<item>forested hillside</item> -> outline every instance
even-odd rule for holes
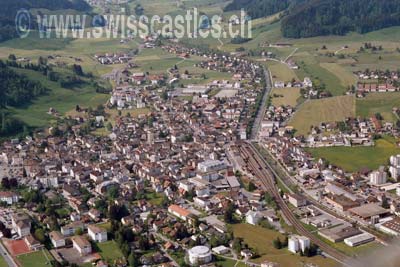
[[[364,33],[388,27],[400,25],[400,0],[316,0],[298,6],[291,10],[290,14],[283,19],[282,24],[282,32],[285,37],[296,38],[317,36],[324,35],[343,35],[351,31],[356,31],[360,33]]]
[[[38,82],[29,80],[26,76],[17,73],[7,66],[4,62],[0,61],[0,137],[23,132],[25,127],[24,123],[10,115],[7,111],[7,106],[18,107],[28,105],[33,99],[46,93],[48,89]]]
[[[1,0],[0,17],[0,42],[16,37],[15,24],[15,17],[19,9],[23,9],[42,8],[53,10],[72,9],[82,11],[90,11],[90,6],[83,0]]]
[[[294,0],[235,0],[225,8],[225,11],[228,11],[244,9],[248,14],[253,19],[270,15],[277,13],[288,8],[290,4]]]
[[[354,31],[364,33],[388,27],[400,25],[400,0],[235,0],[225,8],[227,11],[245,9],[253,19],[270,15],[281,11],[286,10],[286,15],[282,20],[281,29],[284,37],[293,38],[297,38],[330,35],[343,35],[349,32]]]
[[[46,93],[47,89],[37,82],[31,81],[24,76],[18,74],[1,61],[0,62],[0,109],[9,106],[20,106],[28,104],[31,100],[38,96],[42,95]]]

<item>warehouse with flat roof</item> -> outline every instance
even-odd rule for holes
[[[375,236],[372,235],[368,233],[365,233],[344,239],[344,243],[349,246],[352,247],[354,247],[371,242],[375,240]]]

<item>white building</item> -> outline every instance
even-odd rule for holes
[[[348,245],[349,246],[354,247],[371,242],[375,240],[375,237],[372,235],[368,233],[365,233],[358,235],[344,239],[344,243]]]
[[[5,191],[7,192],[0,192],[0,202],[4,202],[8,204],[9,205],[11,205],[18,202],[19,200],[19,195],[13,192]]]
[[[49,233],[49,235],[50,239],[55,249],[56,248],[64,247],[66,244],[64,236],[59,232],[57,231],[53,231]]]
[[[99,242],[104,242],[108,240],[107,237],[107,231],[104,229],[94,225],[89,225],[88,228],[88,234],[90,238],[94,241]]]
[[[61,233],[65,236],[70,236],[75,234],[78,229],[84,230],[84,226],[83,223],[79,221],[76,221],[61,227]]]
[[[288,250],[294,253],[296,253],[300,251],[304,252],[305,250],[305,249],[310,247],[310,239],[306,237],[302,236],[294,235],[288,239]]]
[[[226,168],[226,166],[224,162],[223,161],[215,160],[205,160],[207,161],[200,162],[197,167],[199,171],[204,172],[213,172],[222,170]]]
[[[262,220],[262,216],[259,212],[255,211],[251,211],[251,210],[246,213],[246,222],[249,224],[253,225],[257,225],[260,220],[261,218]]]
[[[312,87],[313,85],[313,84],[310,78],[309,77],[305,77],[303,82],[303,86],[306,87]]]
[[[390,159],[390,163],[391,165],[396,167],[399,166],[400,166],[400,154],[399,154],[395,156],[391,156]]]
[[[195,246],[188,251],[189,261],[191,265],[197,265],[206,264],[212,261],[212,255],[211,251],[208,247],[204,246]]]
[[[90,242],[83,237],[81,236],[76,236],[72,238],[73,248],[77,250],[82,256],[90,254],[92,252],[92,248]]]
[[[389,169],[389,173],[392,175],[390,176],[396,180],[400,177],[400,167],[398,167],[390,166]]]
[[[373,185],[378,185],[385,184],[387,181],[387,174],[384,170],[384,167],[381,166],[379,169],[379,170],[371,172],[369,175],[370,183]]]
[[[12,226],[14,230],[18,233],[19,237],[22,237],[26,236],[30,234],[31,224],[31,220],[29,216],[23,213],[16,213],[11,216],[12,222]]]

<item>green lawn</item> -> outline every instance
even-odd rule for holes
[[[232,226],[235,237],[243,238],[244,242],[252,248],[257,250],[261,257],[253,260],[255,262],[260,263],[266,260],[276,262],[281,266],[290,267],[295,267],[302,266],[301,263],[311,263],[325,267],[332,267],[337,266],[337,262],[320,256],[316,256],[311,258],[301,257],[290,252],[285,248],[280,250],[273,248],[272,241],[278,237],[283,240],[284,236],[276,231],[263,228],[258,226],[254,226],[247,224],[236,224]]]
[[[362,116],[360,117],[368,118],[377,113],[381,113],[385,121],[389,121],[392,122],[398,120],[392,112],[392,109],[395,107],[400,108],[400,92],[395,92],[393,93],[374,93],[368,94],[365,98],[357,99],[356,104],[356,112],[357,116]]]
[[[107,222],[103,223],[97,224],[97,226],[104,229],[108,231],[108,232],[111,231],[111,222]]]
[[[0,256],[0,267],[8,267],[8,265],[2,256]]]
[[[361,256],[365,255],[373,250],[379,249],[385,247],[376,241],[355,247],[351,247],[347,245],[343,242],[334,243],[318,235],[319,240],[320,239],[331,246],[337,249],[350,256]]]
[[[97,246],[99,250],[99,253],[104,260],[108,262],[113,262],[116,260],[124,257],[122,253],[118,247],[115,241],[106,241],[108,242],[98,243],[97,242]]]
[[[38,81],[50,90],[46,95],[38,97],[25,107],[17,108],[8,108],[15,116],[28,124],[28,125],[36,127],[42,127],[48,125],[49,121],[53,120],[56,118],[47,114],[50,107],[55,108],[60,114],[64,114],[69,111],[75,108],[77,104],[84,106],[90,106],[95,107],[100,104],[104,104],[109,97],[109,95],[96,93],[94,88],[88,84],[84,84],[82,87],[69,89],[63,88],[58,83],[50,81],[40,73],[31,70],[19,69],[14,69],[19,73],[26,75],[30,80]]]
[[[296,73],[285,64],[277,62],[271,61],[273,62],[268,62],[268,67],[271,72],[272,78],[273,76],[273,81],[281,81],[285,82],[285,83],[290,81],[293,79],[298,80]]]
[[[313,81],[314,85],[320,86],[325,85],[325,89],[330,92],[335,96],[342,95],[347,90],[342,84],[340,79],[336,75],[320,65],[320,61],[319,58],[315,57],[308,53],[305,54],[298,56],[295,55],[294,58],[298,63],[300,65],[300,69],[296,71],[297,74],[300,79],[304,79],[304,77],[310,77]]]
[[[38,251],[30,253],[17,256],[17,260],[20,262],[22,267],[40,267],[51,266],[50,262],[53,258],[47,250],[40,250],[42,251]]]
[[[146,199],[149,200],[147,201],[153,205],[158,206],[160,206],[162,204],[163,196],[163,194],[161,193],[149,193],[147,194],[146,195]]]
[[[377,140],[374,147],[341,147],[319,148],[307,149],[316,159],[321,158],[327,159],[330,163],[341,167],[349,172],[355,172],[364,167],[366,167],[372,170],[377,169],[381,165],[386,165],[390,156],[400,153],[400,148],[397,147],[394,139],[387,137],[383,137],[385,138]]]
[[[228,259],[221,257],[216,257],[216,261],[215,262],[218,266],[225,267],[232,267],[236,265],[236,267],[245,267],[246,265],[242,262],[238,262],[234,260],[230,259]]]

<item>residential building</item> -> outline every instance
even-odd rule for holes
[[[73,248],[77,250],[78,251],[80,255],[84,256],[92,253],[92,248],[90,243],[88,240],[81,236],[73,236],[75,237],[71,238],[73,244]]]
[[[88,234],[90,238],[94,241],[99,242],[104,242],[108,240],[107,237],[107,232],[106,230],[95,225],[89,225],[88,228]]]

